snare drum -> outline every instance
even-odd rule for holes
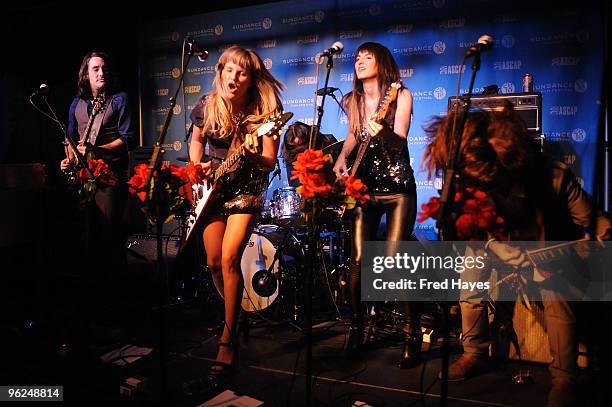
[[[290,221],[301,217],[301,207],[300,209],[301,198],[298,192],[292,187],[285,187],[274,190],[270,205],[272,219],[283,222]]]

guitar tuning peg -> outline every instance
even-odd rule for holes
[[[278,140],[278,136],[277,135],[273,135],[272,137],[274,141]]]

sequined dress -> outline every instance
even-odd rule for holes
[[[242,159],[235,169],[225,175],[220,179],[221,187],[211,209],[211,213],[226,215],[242,213],[253,214],[259,214],[263,205],[264,197],[268,184],[268,172],[258,169],[246,159]],[[233,142],[235,146],[240,144],[239,134],[234,141],[231,137],[219,138],[216,133],[212,132],[207,134],[208,154],[212,159],[213,172],[222,164],[227,156],[234,150],[230,148]],[[203,129],[206,98],[202,98],[193,110],[191,116],[192,124]]]

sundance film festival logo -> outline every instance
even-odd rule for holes
[[[298,45],[310,44],[311,43],[317,43],[319,40],[319,35],[317,34],[309,34],[311,35],[307,35],[298,37],[296,41]]]
[[[388,27],[387,29],[387,33],[392,34],[403,34],[412,32],[413,28],[413,24],[406,24],[402,25],[393,25]]]
[[[371,5],[370,6],[368,10],[368,11],[371,16],[376,16],[380,15],[381,9],[381,7],[377,4],[375,3]]]
[[[297,78],[297,84],[300,86],[310,85],[315,84],[316,80],[316,77],[314,76],[302,76]]]
[[[445,52],[446,46],[444,42],[442,41],[438,41],[434,43],[433,47],[433,51],[437,54],[442,54]]]
[[[433,180],[415,180],[417,190],[429,190],[436,189]]]
[[[494,70],[516,70],[521,69],[522,64],[522,60],[507,60],[505,61],[498,61],[494,62],[493,67]]]
[[[162,144],[162,147],[167,150],[169,150],[171,149],[175,151],[180,151],[182,148],[182,143],[179,141],[173,141],[175,142],[171,143]],[[157,131],[161,132],[161,128]],[[160,126],[163,127],[163,126],[164,125]]]
[[[440,75],[446,75],[459,74],[460,72],[460,67],[462,75],[466,70],[466,66],[464,64],[463,66],[457,65],[443,65],[442,67],[441,65],[439,71]]]
[[[574,90],[579,93],[583,93],[587,90],[588,86],[587,81],[583,79],[577,79],[574,84]]]
[[[187,68],[187,72],[193,75],[214,74],[216,71],[216,66],[214,65],[210,65],[206,66],[200,66],[192,68]]]
[[[218,36],[222,35],[224,29],[222,24],[218,24],[213,27],[204,27],[198,30],[188,31],[186,35],[195,38],[207,37],[214,36]]]
[[[430,55],[434,53],[438,54],[442,54],[445,50],[446,46],[444,42],[439,41],[433,44],[426,44],[418,46],[411,47],[393,48],[392,52],[393,54],[408,55],[410,56],[415,55]]]
[[[283,100],[283,106],[288,107],[312,107],[314,104],[314,98],[294,98],[290,99],[287,99]]]
[[[532,43],[545,44],[543,45],[553,44],[568,43],[577,42],[582,44],[586,43],[589,39],[590,35],[587,30],[579,30],[576,32],[568,32],[556,33],[547,35],[535,36],[531,37],[530,40]]]
[[[446,29],[459,28],[464,26],[466,22],[466,18],[459,18],[457,19],[453,19],[443,20],[443,21],[439,23],[438,27]]]
[[[551,106],[549,112],[551,115],[558,116],[574,116],[577,114],[578,110],[578,106],[576,105],[572,105],[568,106]]]
[[[408,139],[408,143],[411,145],[425,145],[429,144],[429,138],[426,136],[409,136]]]
[[[443,185],[443,180],[441,177],[438,177],[434,178],[434,188],[438,190],[441,190]]]
[[[515,38],[513,35],[507,34],[502,37],[501,43],[504,48],[510,48],[514,47],[515,43]]]
[[[250,23],[236,24],[232,26],[232,30],[240,32],[253,31],[264,29],[267,30],[272,27],[272,20],[266,17],[261,21],[252,22]]]
[[[575,66],[579,64],[580,62],[580,57],[575,57],[568,56],[564,57],[557,57],[552,59],[551,62],[551,66]]]
[[[555,82],[553,83],[543,83],[534,85],[534,90],[538,92],[545,93],[551,93],[570,92],[574,91],[575,82]]]
[[[501,87],[501,90],[503,94],[515,93],[515,86],[513,83],[509,82],[505,82]]]
[[[151,77],[155,79],[161,79],[178,78],[180,75],[180,69],[178,68],[174,68],[173,70],[167,71],[155,72],[151,74]]]
[[[581,128],[577,128],[573,130],[571,136],[572,140],[576,142],[583,142],[586,138],[587,135],[585,130]]]
[[[176,104],[173,109],[173,113],[174,115],[178,115],[182,112],[182,108],[181,105],[177,104]]]
[[[341,39],[358,39],[363,37],[364,31],[362,30],[354,30],[352,31],[348,31],[340,32],[339,37]]]
[[[446,94],[446,89],[443,87],[436,87],[433,92],[434,97],[438,100],[441,100],[445,98]]]
[[[403,78],[408,78],[412,77],[414,73],[414,69],[412,68],[407,68],[405,69],[400,69],[400,77]]]
[[[409,10],[411,11],[428,9],[435,8],[439,9],[445,7],[445,0],[413,0],[409,1],[400,2],[393,4],[393,10]]]
[[[315,60],[315,56],[308,56],[304,57],[283,58],[282,62],[285,65],[294,66],[292,67],[299,66],[310,65],[314,64]]]
[[[563,142],[568,142],[571,140],[572,136],[572,132],[568,131],[553,131],[548,133],[548,138],[550,141]]]
[[[277,42],[276,39],[271,39],[267,40],[259,41],[257,44],[257,48],[263,49],[274,48],[277,46]]]
[[[324,20],[325,16],[325,11],[319,10],[314,13],[305,15],[297,16],[292,16],[284,17],[280,20],[282,24],[295,25],[305,24],[315,22],[320,23]]]
[[[272,68],[273,64],[273,63],[272,59],[268,58],[263,59],[264,65],[269,71]]]
[[[493,22],[496,24],[510,24],[518,22],[522,19],[521,18],[520,14],[516,13],[510,13],[506,14],[502,14],[495,17],[494,16]]]
[[[484,87],[474,87],[472,91],[473,94],[482,93],[484,92]],[[469,91],[468,87],[463,89],[460,89],[460,94],[467,94]],[[443,112],[442,115],[446,113],[444,112]]]
[[[412,92],[413,96],[413,100],[417,101],[418,100],[433,100],[434,95],[433,94],[433,90],[426,90],[424,91],[414,91]]]

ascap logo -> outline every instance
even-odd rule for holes
[[[325,14],[323,10],[319,10],[314,13],[305,15],[297,16],[284,17],[280,20],[282,24],[297,25],[301,24],[312,23],[313,21],[317,23],[321,23],[325,18]]]
[[[187,95],[188,94],[200,93],[201,89],[201,86],[199,85],[192,85],[190,86],[185,86],[184,91]]]
[[[266,58],[262,61],[264,62],[264,66],[269,70],[271,69],[273,65],[273,61],[269,58]]]
[[[355,30],[353,31],[348,31],[340,32],[339,37],[341,39],[357,39],[362,38],[363,34],[363,30]]]
[[[316,80],[316,77],[314,76],[302,76],[297,78],[297,84],[300,86],[315,84]]]
[[[438,100],[442,100],[446,95],[446,89],[443,87],[436,87],[434,90],[433,94],[436,99]]]
[[[344,73],[340,75],[340,81],[343,82],[352,82],[354,77],[354,73]]]
[[[584,129],[580,128],[577,128],[572,131],[572,136],[571,134],[572,139],[576,142],[581,142],[585,140],[586,138],[586,132]]]
[[[576,155],[574,154],[568,154],[563,156],[562,160],[565,164],[570,165],[574,165],[576,162]]]
[[[180,77],[181,74],[181,70],[178,68],[173,68],[172,71],[172,77],[176,79],[176,78]]]
[[[288,107],[312,107],[314,104],[314,98],[295,98],[291,99],[287,99],[283,100],[283,106]]]
[[[433,48],[434,52],[437,54],[441,54],[445,52],[446,46],[444,42],[442,41],[438,41],[434,43]]]
[[[493,67],[494,70],[516,70],[521,69],[522,64],[522,60],[507,60],[505,61],[498,61],[494,62]]]
[[[297,66],[309,65],[314,64],[315,60],[315,56],[308,56],[304,57],[283,58],[282,62],[284,65]]]
[[[578,106],[576,105],[571,105],[569,106],[551,106],[549,111],[551,115],[560,116],[575,116],[578,110]]]
[[[214,74],[216,69],[215,65],[210,65],[208,66],[201,66],[187,69],[187,72],[194,75],[210,74]]]
[[[534,84],[534,91],[544,93],[570,92],[574,90],[575,83],[571,82],[557,82],[555,83],[546,83]]]
[[[388,27],[387,29],[387,33],[394,34],[401,34],[408,33],[412,32],[413,28],[413,24],[406,24],[404,25],[393,25]]]
[[[414,69],[412,68],[407,68],[405,69],[400,69],[400,77],[403,78],[408,78],[412,77],[414,73]]]
[[[466,66],[464,64],[463,66],[457,65],[442,65],[444,66],[440,66],[440,70],[439,71],[440,75],[444,75],[459,74],[460,72],[460,67],[462,75],[466,70]]]
[[[156,90],[156,96],[167,96],[169,93],[169,89],[167,88],[161,88]]]
[[[439,28],[451,29],[452,28],[459,28],[464,26],[467,19],[463,18],[459,18],[457,19],[451,19],[445,20],[439,23]]]
[[[271,48],[275,48],[277,44],[277,43],[276,39],[272,39],[268,40],[264,40],[257,43],[257,47],[262,49]]]
[[[214,32],[216,36],[221,36],[224,30],[224,29],[223,25],[219,24],[217,24],[214,28]]]
[[[587,81],[583,79],[577,79],[574,84],[574,90],[579,93],[583,93],[587,90],[588,86]]]
[[[368,10],[370,15],[373,16],[377,16],[380,14],[381,10],[380,6],[378,4],[374,3],[375,4],[371,4]]]
[[[494,23],[497,24],[510,23],[514,23],[520,21],[521,17],[520,14],[501,14],[503,15],[496,16],[493,20]]]
[[[574,66],[578,65],[580,61],[580,57],[572,57],[569,56],[565,57],[557,57],[552,59],[551,62],[551,66]]]
[[[266,30],[270,29],[272,26],[272,20],[269,18],[264,18],[262,21],[263,28]]]
[[[506,48],[510,48],[514,47],[515,43],[515,38],[513,35],[507,34],[502,37],[502,41],[501,42],[503,47]]]
[[[178,104],[176,104],[173,109],[173,114],[175,115],[179,115],[181,113],[182,109],[180,105]]]
[[[445,5],[445,0],[433,0],[433,2],[432,3],[435,8],[439,9],[444,7]]]
[[[299,121],[305,124],[312,126],[314,123],[314,119],[311,117],[307,117],[309,118],[298,118],[297,121]]]
[[[513,83],[509,82],[505,82],[501,87],[501,91],[503,94],[514,93],[515,91],[515,86]]]
[[[302,45],[312,43],[317,43],[319,39],[319,35],[317,34],[312,34],[308,35],[297,37],[297,41],[296,41],[298,45]]]

